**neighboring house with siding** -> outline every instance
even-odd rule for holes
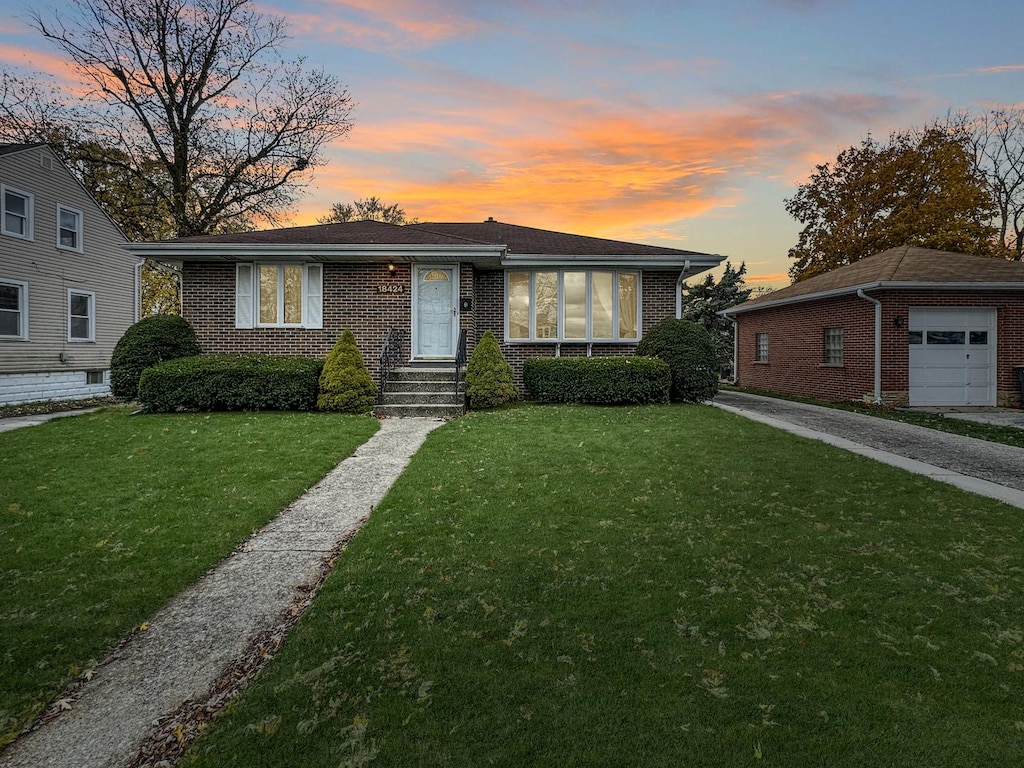
[[[682,281],[719,264],[725,257],[684,250],[574,235],[507,224],[490,219],[477,223],[426,223],[402,226],[366,221],[188,238],[130,245],[133,254],[181,264],[183,316],[196,329],[203,352],[293,354],[324,358],[343,329],[351,329],[370,370],[376,377],[384,341],[393,329],[400,339],[400,363],[450,368],[456,358],[461,331],[465,331],[468,353],[485,331],[492,330],[520,382],[523,359],[534,356],[631,354],[649,326],[666,317],[679,315]]]
[[[1020,387],[1014,367],[1024,365],[1024,263],[906,246],[892,249],[757,298],[722,312],[736,323],[736,383],[751,388],[836,401],[863,400],[913,406],[1020,406]]]
[[[116,342],[137,318],[139,274],[123,233],[49,146],[42,144],[0,144],[0,405],[55,399],[72,399],[109,395],[109,363]]]

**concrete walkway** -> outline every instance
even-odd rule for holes
[[[867,457],[951,484],[960,488],[1024,508],[1024,449],[957,435],[887,419],[846,411],[737,392],[719,392],[713,401],[713,405],[796,434],[825,442]]]
[[[255,637],[280,623],[297,604],[308,602],[329,566],[329,558],[353,535],[394,482],[429,433],[443,422],[427,418],[386,419],[373,437],[231,556],[155,615],[144,630],[134,634],[96,669],[95,674],[73,698],[58,706],[59,715],[35,731],[25,735],[0,754],[0,764],[3,768],[57,766],[64,768],[123,766],[131,763],[155,724],[190,700],[205,701],[222,674],[252,646]]]
[[[53,419],[72,416],[76,416],[98,410],[98,408],[81,409],[31,415],[12,417],[0,418],[0,432],[8,431],[19,428],[37,425]]]

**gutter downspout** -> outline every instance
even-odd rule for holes
[[[686,259],[684,262],[684,268],[676,282],[676,304],[675,319],[681,319],[682,307],[682,286],[688,275],[691,265],[690,260]]]
[[[141,308],[142,294],[141,296],[142,282],[141,271],[146,262],[145,259],[134,264],[134,289],[135,293],[134,308],[134,318],[133,322],[138,322],[141,318]]]
[[[882,306],[880,301],[865,294],[863,289],[858,289],[857,292],[858,297],[874,304],[874,324],[875,328],[874,339],[874,391],[873,395],[874,403],[878,404],[882,403],[881,392],[881,354],[882,342],[881,338],[882,334]]]
[[[732,385],[736,385],[738,378],[738,323],[732,315],[724,315],[729,319],[732,324],[733,332],[733,350],[732,373],[731,377],[728,383]]]

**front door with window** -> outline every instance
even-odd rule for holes
[[[414,319],[413,326],[414,336],[413,343],[414,357],[424,359],[453,358],[455,353],[457,326],[457,292],[458,272],[457,267],[418,266],[414,271],[415,291]]]

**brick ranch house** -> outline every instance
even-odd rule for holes
[[[522,361],[531,356],[631,354],[647,329],[662,318],[679,315],[683,281],[719,264],[725,257],[684,250],[588,237],[507,224],[490,219],[479,223],[426,223],[401,226],[370,221],[320,225],[132,244],[134,255],[179,264],[182,270],[182,312],[195,329],[204,352],[325,356],[343,329],[352,329],[369,370],[377,377],[382,350],[391,330],[399,332],[399,362],[452,368],[463,330],[469,352],[485,331],[492,330],[521,384]]]
[[[895,248],[795,284],[724,311],[735,323],[736,384],[763,390],[833,400],[863,400],[913,406],[1019,406],[1022,400],[1014,367],[1024,365],[1024,263],[906,246]]]

